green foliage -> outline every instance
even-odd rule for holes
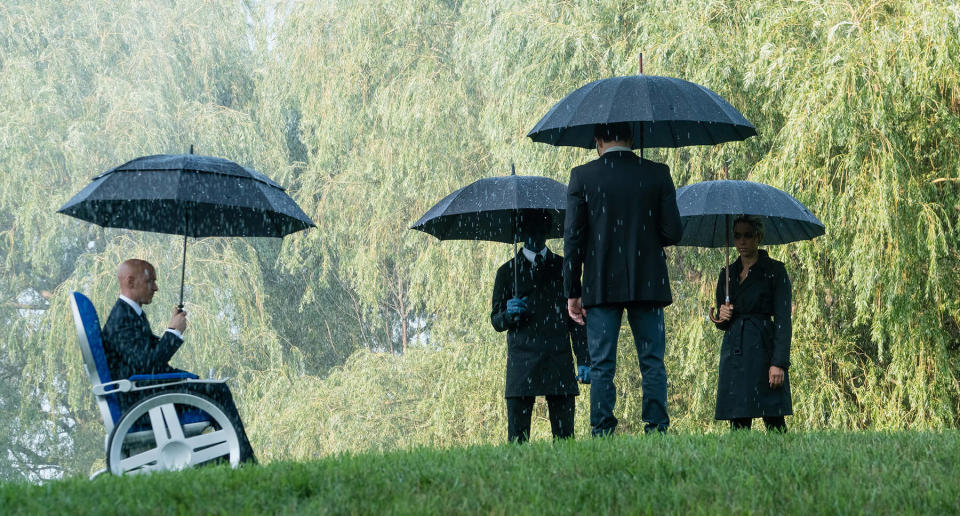
[[[40,478],[102,467],[102,429],[82,370],[67,300],[70,289],[88,294],[104,318],[116,295],[115,264],[134,255],[154,261],[162,289],[147,313],[160,328],[176,300],[182,242],[175,237],[100,228],[55,214],[55,210],[98,173],[140,155],[197,151],[252,166],[283,184],[319,227],[283,240],[203,239],[189,242],[186,297],[191,325],[175,366],[228,377],[258,453],[265,460],[305,459],[345,451],[491,443],[504,439],[503,377],[505,339],[488,325],[489,298],[495,269],[511,255],[508,246],[479,242],[441,242],[407,227],[444,195],[481,177],[508,174],[513,161],[519,172],[566,180],[569,168],[592,158],[591,152],[532,144],[524,134],[558,99],[587,81],[637,72],[637,55],[644,51],[646,73],[683,77],[716,90],[758,127],[759,137],[720,146],[646,151],[646,156],[670,164],[677,186],[718,177],[725,162],[733,178],[765,182],[794,194],[826,224],[828,234],[814,241],[770,248],[792,276],[795,300],[792,381],[796,414],[788,423],[797,429],[940,429],[960,423],[960,254],[960,66],[960,7],[930,0],[824,2],[813,0],[598,2],[436,0],[212,3],[127,1],[119,2],[5,2],[0,11],[0,154],[6,180],[0,186],[0,325],[0,454],[0,478]],[[668,250],[676,302],[667,310],[669,395],[673,428],[697,433],[724,429],[712,420],[720,333],[704,320],[723,258],[720,252],[686,248]],[[640,385],[635,353],[626,328],[621,337],[618,416],[625,432],[639,431]],[[544,407],[538,404],[534,438],[548,438]],[[577,435],[586,435],[587,396],[580,396]]]
[[[0,485],[0,507],[6,515],[45,513],[52,507],[71,514],[134,513],[197,513],[478,514],[574,514],[592,510],[607,514],[670,513],[718,514],[735,513],[867,513],[950,514],[960,510],[955,472],[960,445],[960,436],[953,430],[941,433],[833,433],[816,432],[772,436],[760,432],[714,435],[623,436],[604,439],[523,445],[473,446],[443,450],[424,448],[383,453],[341,454],[314,461],[280,462],[237,470],[215,467],[137,477],[74,478],[37,487],[21,483]]]

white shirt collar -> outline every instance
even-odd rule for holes
[[[545,258],[547,251],[546,245],[540,252],[535,252],[525,247],[521,248],[524,255],[531,264],[535,264],[535,258],[537,254],[538,254]]]
[[[128,304],[134,309],[138,316],[141,315],[143,310],[137,302],[121,294],[118,299],[122,300]]]
[[[629,148],[625,146],[614,146],[605,150],[604,153],[605,154],[609,152],[622,151],[632,152],[632,149]]]

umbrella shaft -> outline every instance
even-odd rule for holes
[[[726,239],[726,262],[725,273],[726,277],[725,286],[725,303],[729,304],[730,300],[729,294],[730,274],[729,276],[730,256],[730,238],[729,215],[725,215]]]
[[[184,307],[183,300],[185,273],[186,254],[187,248],[187,240],[189,216],[185,214],[185,224],[184,233],[183,254],[181,276],[180,298],[178,308],[181,311]]]

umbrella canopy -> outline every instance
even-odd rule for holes
[[[622,122],[630,123],[634,148],[678,147],[696,145],[710,145],[746,139],[757,134],[755,128],[735,108],[713,91],[703,86],[677,78],[647,75],[636,75],[609,78],[592,82],[572,92],[556,104],[527,135],[535,141],[560,146],[594,148],[594,125]]]
[[[230,236],[280,237],[315,225],[278,184],[256,171],[221,158],[191,154],[180,155],[157,155],[140,157],[101,174],[66,203],[58,212],[103,226],[184,235],[184,246],[179,307],[182,307],[187,237]]]
[[[679,188],[676,193],[683,231],[682,240],[676,245],[718,248],[730,246],[730,224],[737,215],[752,215],[763,219],[765,230],[763,245],[773,245],[812,239],[825,233],[825,227],[805,206],[789,194],[772,186],[751,181],[731,180],[719,180],[697,183]]]
[[[123,228],[196,237],[219,236],[241,236],[280,237],[315,225],[279,185],[261,173],[222,158],[186,154],[182,155],[155,155],[138,158],[101,174],[65,204],[58,212],[106,227]]]
[[[725,292],[726,302],[729,303],[729,256],[731,224],[739,215],[749,215],[762,219],[765,232],[762,243],[768,245],[782,244],[802,240],[812,239],[825,233],[825,227],[804,205],[787,193],[774,187],[760,183],[738,180],[718,180],[698,183],[681,187],[676,194],[683,232],[682,240],[676,245],[704,247],[724,247],[726,251],[726,281]],[[714,322],[719,322],[711,308],[710,319]]]
[[[557,238],[562,236],[566,201],[566,186],[552,179],[538,176],[517,176],[514,170],[511,176],[481,179],[448,195],[434,206],[411,227],[430,234],[441,240],[486,240],[513,244],[526,238],[526,225],[533,222],[542,232],[544,220],[548,220],[546,238]],[[514,252],[514,295],[517,296],[517,279],[516,252]]]
[[[515,243],[524,237],[524,221],[550,217],[547,239],[563,237],[563,222],[566,203],[566,185],[547,177],[511,175],[481,179],[448,195],[429,210],[410,228],[426,232],[442,240],[483,240],[507,243]]]

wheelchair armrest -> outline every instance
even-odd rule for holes
[[[133,387],[133,383],[129,380],[119,380],[115,381],[94,385],[92,389],[95,396],[103,396],[109,394],[114,394],[120,392],[129,392]]]
[[[160,375],[135,375],[126,380],[119,380],[93,386],[93,393],[97,396],[102,396],[124,392],[139,391],[157,389],[162,389],[184,384],[193,383],[225,383],[230,378],[214,379],[200,379],[195,375],[191,373],[168,373]],[[147,380],[173,380],[168,382],[139,385],[135,382]]]
[[[195,374],[187,372],[179,372],[177,373],[145,374],[133,375],[129,377],[129,381],[139,381],[162,380],[198,379],[200,377]]]

